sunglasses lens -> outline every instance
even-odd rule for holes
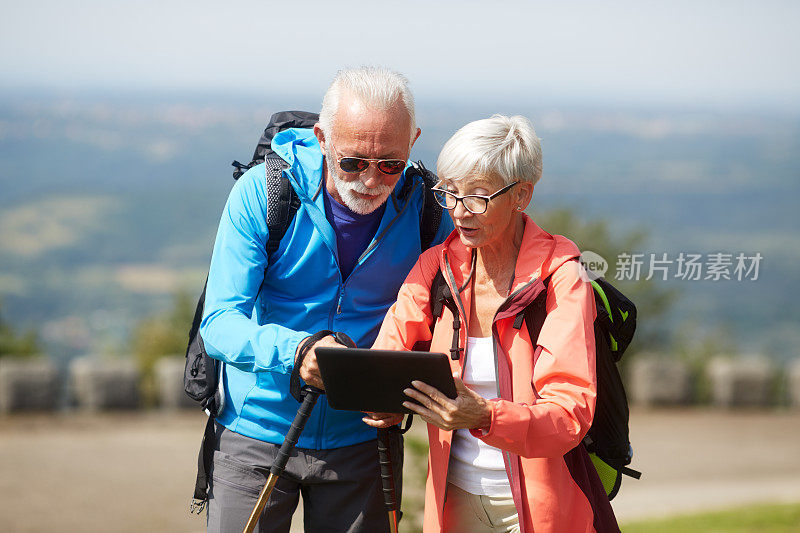
[[[340,160],[339,165],[341,169],[345,172],[349,173],[362,172],[368,168],[370,162],[363,159],[352,157],[345,157]]]
[[[383,160],[378,163],[378,169],[382,172],[386,174],[393,175],[400,173],[404,170],[405,166],[405,161],[399,160]]]

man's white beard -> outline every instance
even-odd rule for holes
[[[387,199],[394,188],[387,185],[382,185],[372,188],[368,188],[362,183],[358,177],[350,181],[346,181],[340,178],[338,171],[336,160],[330,152],[326,149],[326,157],[328,172],[333,179],[335,187],[345,206],[355,213],[365,215],[373,212],[381,206]],[[372,195],[372,198],[366,199],[355,195],[356,193]]]

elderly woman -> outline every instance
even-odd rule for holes
[[[405,405],[428,423],[429,462],[424,519],[424,532],[520,531],[525,532],[619,531],[610,506],[581,441],[591,425],[595,403],[596,385],[593,322],[596,314],[591,286],[580,277],[579,249],[565,237],[548,234],[524,213],[542,171],[541,148],[531,123],[523,117],[496,116],[465,125],[445,144],[436,165],[441,181],[434,190],[438,202],[449,211],[456,229],[444,243],[425,252],[410,273],[386,317],[374,348],[411,350],[418,342],[430,342],[432,352],[449,352],[453,336],[454,316],[446,309],[433,328],[430,289],[437,270],[442,273],[456,301],[461,324],[456,360],[450,360],[458,394],[454,401],[424,383],[414,382]],[[546,315],[535,345],[516,316],[543,292]],[[378,428],[396,420],[376,415],[364,421]]]

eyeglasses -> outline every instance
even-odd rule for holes
[[[360,173],[366,171],[370,164],[375,163],[379,171],[388,175],[395,175],[400,173],[406,168],[406,161],[398,159],[376,159],[353,157],[339,157],[337,161],[340,169],[347,173]]]
[[[486,212],[490,200],[499,196],[506,192],[520,182],[516,181],[489,195],[472,195],[458,196],[452,192],[437,188],[431,189],[438,204],[444,208],[451,210],[455,208],[460,200],[465,209],[473,214],[482,214]]]

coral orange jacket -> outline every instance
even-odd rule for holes
[[[525,214],[525,227],[511,294],[497,312],[492,328],[498,387],[497,399],[491,400],[493,410],[490,427],[470,432],[486,443],[502,450],[522,532],[556,532],[619,531],[611,507],[581,442],[591,424],[595,406],[596,388],[594,322],[596,314],[591,285],[580,277],[579,250],[570,240],[544,232]],[[472,253],[453,232],[444,243],[423,253],[400,290],[397,301],[389,310],[373,348],[411,350],[417,342],[431,341],[431,351],[448,353],[451,345],[453,316],[446,308],[431,332],[430,286],[440,268],[458,305],[462,322],[460,347],[466,348],[472,291],[469,283],[459,295],[457,291],[469,277]],[[441,532],[452,433],[429,424],[429,462],[424,515],[424,533]],[[542,290],[546,290],[546,316],[536,346],[532,346],[526,327],[513,328],[515,318]],[[465,359],[470,353],[463,354],[458,361],[450,360],[454,375],[461,377]],[[550,276],[548,288],[541,281]]]

